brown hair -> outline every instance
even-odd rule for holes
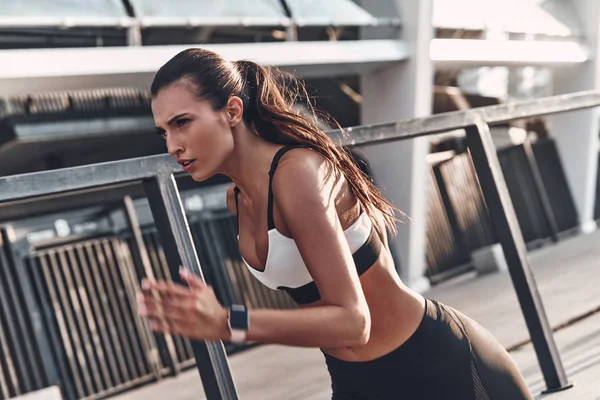
[[[216,53],[202,49],[188,49],[179,53],[158,70],[151,87],[151,95],[156,95],[160,89],[182,79],[189,79],[195,88],[197,97],[210,101],[214,109],[219,110],[224,107],[231,96],[239,96],[244,104],[243,118],[248,127],[265,140],[279,144],[299,144],[306,145],[320,153],[334,165],[345,177],[353,193],[372,219],[377,220],[380,212],[387,229],[396,234],[396,208],[384,198],[368,176],[355,164],[345,148],[338,145],[317,126],[317,115],[341,128],[336,122],[323,113],[317,112],[308,101],[306,102],[315,119],[305,116],[293,108],[298,101],[309,98],[305,88],[301,81],[293,75],[274,68],[265,66],[249,61],[228,62]]]

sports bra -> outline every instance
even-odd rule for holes
[[[281,148],[274,156],[269,174],[268,211],[268,244],[267,257],[264,270],[260,271],[248,264],[242,255],[242,260],[253,275],[263,284],[271,289],[282,290],[287,292],[297,304],[309,304],[320,299],[319,291],[311,276],[293,239],[286,237],[277,230],[274,224],[273,211],[273,203],[272,180],[279,161],[286,152],[294,148],[309,147],[304,145],[288,145]],[[382,243],[366,211],[361,211],[360,215],[355,222],[344,231],[349,246],[359,275],[367,271],[377,260],[381,251]],[[238,196],[240,191],[237,185],[234,189],[237,215],[239,225],[239,217]]]

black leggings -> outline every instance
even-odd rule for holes
[[[510,400],[533,399],[521,375],[509,354],[491,334],[478,324],[458,311],[432,300],[427,299],[425,313],[422,321],[413,335],[397,349],[375,360],[363,362],[346,362],[325,354],[328,369],[331,375],[334,400],[355,399],[385,400],[390,399],[425,400]]]

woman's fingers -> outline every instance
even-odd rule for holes
[[[181,335],[202,340],[219,339],[222,316],[219,312],[222,308],[211,287],[206,285],[202,280],[188,271],[182,270],[180,274],[183,281],[187,283],[189,287],[170,282],[143,280],[142,285],[142,290],[138,297],[138,312],[140,316],[148,319],[154,331],[160,333],[168,333]]]
[[[200,308],[197,305],[197,297],[190,293],[186,297],[182,296],[157,296],[141,294],[138,300],[140,313],[142,316],[146,316],[184,319],[185,318],[193,320],[198,317],[194,313],[195,310]]]
[[[207,286],[199,277],[192,272],[187,269],[181,266],[179,271],[181,279],[187,283],[192,290],[204,290]]]
[[[187,309],[180,307],[167,307],[156,302],[143,302],[140,308],[140,314],[148,319],[153,329],[159,332],[167,332],[177,334],[183,334],[192,336],[197,328],[197,321],[194,314],[190,314]]]
[[[149,294],[154,293],[161,295],[163,297],[167,297],[184,298],[190,294],[190,289],[184,286],[171,282],[159,281],[155,281],[144,279],[142,282],[142,291]]]

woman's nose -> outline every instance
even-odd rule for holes
[[[179,154],[183,153],[183,147],[180,141],[174,139],[172,135],[167,135],[166,141],[167,149],[168,153],[175,158],[177,158]]]

